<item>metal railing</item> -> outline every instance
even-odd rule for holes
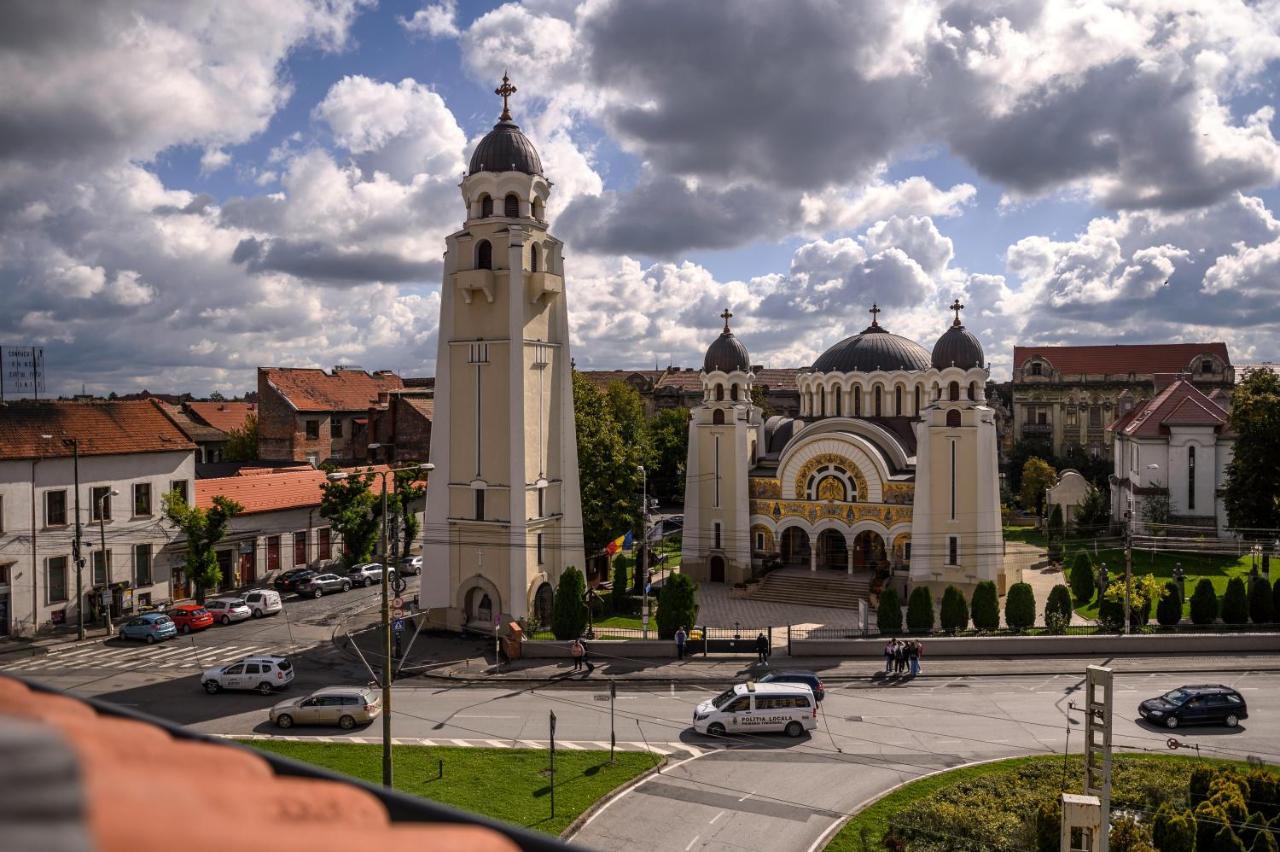
[[[1092,624],[1088,625],[1070,625],[1056,631],[1043,626],[1034,626],[1021,631],[1003,628],[992,631],[980,631],[972,628],[954,632],[936,628],[925,631],[911,631],[905,628],[892,634],[882,633],[874,624],[863,630],[856,626],[787,627],[790,640],[805,640],[860,639],[902,637],[907,638],[933,637],[934,638],[1119,635],[1122,629]],[[1270,634],[1280,632],[1280,624],[1225,624],[1197,625],[1190,622],[1168,627],[1153,623],[1134,627],[1130,635],[1176,635],[1262,633]]]

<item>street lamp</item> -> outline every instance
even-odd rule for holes
[[[109,497],[118,496],[120,491],[112,489],[107,493],[101,495],[97,501],[97,511],[99,518],[101,549],[104,568],[104,590],[109,588],[111,568],[105,538],[105,520],[104,503]],[[106,635],[110,636],[112,632],[112,627],[109,598],[108,601],[103,603],[103,607]]]
[[[637,469],[642,475],[642,519],[640,554],[639,577],[642,584],[643,606],[642,638],[647,640],[648,636],[649,617],[647,556],[648,534],[647,471],[643,465],[637,465]]]
[[[77,618],[77,641],[85,638],[84,616],[83,583],[82,526],[80,512],[80,495],[78,471],[78,438],[66,437],[61,439],[63,445],[73,450],[73,473],[75,528],[73,544],[73,558],[76,568]],[[52,440],[54,436],[50,434],[41,434],[42,439]]]
[[[435,464],[424,463],[372,472],[381,477],[382,487],[381,492],[382,517],[380,534],[382,555],[381,600],[384,662],[381,679],[383,698],[383,740],[382,773],[384,786],[390,788],[393,782],[392,765],[391,698],[392,664],[392,633],[390,615],[389,580],[390,569],[387,563],[387,518],[388,510],[387,487],[387,475],[404,471],[432,471]],[[327,474],[327,479],[332,482],[342,481],[350,476],[345,470]],[[369,450],[380,448],[382,444],[369,444]]]

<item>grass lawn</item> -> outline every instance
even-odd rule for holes
[[[400,791],[549,834],[560,835],[581,813],[622,785],[653,767],[658,759],[654,755],[637,752],[618,752],[616,765],[610,766],[608,752],[556,750],[556,815],[551,817],[548,752],[540,750],[405,746],[394,749],[393,768],[396,787]],[[337,744],[274,740],[248,742],[251,746],[378,784],[381,780],[381,745]],[[444,762],[443,779],[438,778],[440,760]]]
[[[1224,594],[1228,581],[1233,577],[1247,578],[1252,567],[1252,557],[1247,554],[1241,556],[1194,553],[1180,553],[1134,550],[1132,571],[1136,575],[1153,574],[1163,582],[1171,580],[1173,568],[1179,563],[1184,571],[1186,595],[1188,599],[1202,577],[1211,581],[1219,598]],[[1067,545],[1065,556],[1067,571],[1081,548],[1087,550],[1095,564],[1106,563],[1112,581],[1123,580],[1124,564],[1124,552],[1122,548],[1099,548],[1095,557],[1093,547],[1082,547],[1073,543]],[[1098,604],[1096,599],[1087,605],[1076,607],[1076,611],[1091,620],[1097,617]],[[1184,603],[1184,615],[1189,615],[1189,599]]]
[[[974,797],[995,806],[1003,805],[1012,811],[997,816],[1015,823],[1028,820],[1035,798],[1057,798],[1059,792],[1079,792],[1082,781],[1082,757],[1074,754],[1065,768],[1062,755],[1044,755],[1011,759],[956,769],[908,783],[856,814],[832,839],[825,852],[870,852],[883,849],[882,839],[892,820],[901,813],[935,810],[937,814],[959,816],[954,802],[966,786],[984,788],[988,791],[986,798]],[[1148,803],[1163,798],[1174,801],[1185,795],[1187,781],[1193,768],[1206,764],[1230,765],[1226,762],[1171,755],[1116,755],[1113,760],[1113,802]]]
[[[1003,526],[1003,537],[1005,541],[1014,541],[1023,542],[1047,548],[1047,540],[1045,534],[1033,527],[1023,526]]]

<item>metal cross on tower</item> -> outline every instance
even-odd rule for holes
[[[960,312],[965,306],[959,302],[957,297],[949,309],[953,310],[956,314],[954,322],[954,325],[958,326],[961,325],[960,316]]]
[[[724,311],[719,315],[724,321],[724,332],[728,333],[730,331],[729,320],[733,315],[726,306]]]
[[[495,89],[495,94],[503,97],[503,110],[499,120],[503,121],[510,121],[511,117],[508,100],[510,96],[518,91],[517,87],[511,84],[505,69],[501,85]]]
[[[878,326],[878,314],[883,311],[878,308],[878,304],[874,303],[870,311],[872,318],[872,326]]]

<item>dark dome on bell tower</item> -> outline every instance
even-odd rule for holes
[[[984,353],[981,345],[976,336],[969,332],[960,321],[959,314],[964,307],[957,298],[950,308],[957,313],[952,325],[937,341],[932,351],[931,363],[934,368],[941,369],[954,366],[963,369],[980,368],[984,366]]]
[[[504,104],[498,123],[478,143],[469,163],[469,174],[485,171],[494,172],[514,171],[532,175],[542,175],[542,166],[539,155],[533,145],[512,119],[509,108],[508,98],[518,90],[509,80],[505,72],[501,84],[494,92],[502,97]]]

